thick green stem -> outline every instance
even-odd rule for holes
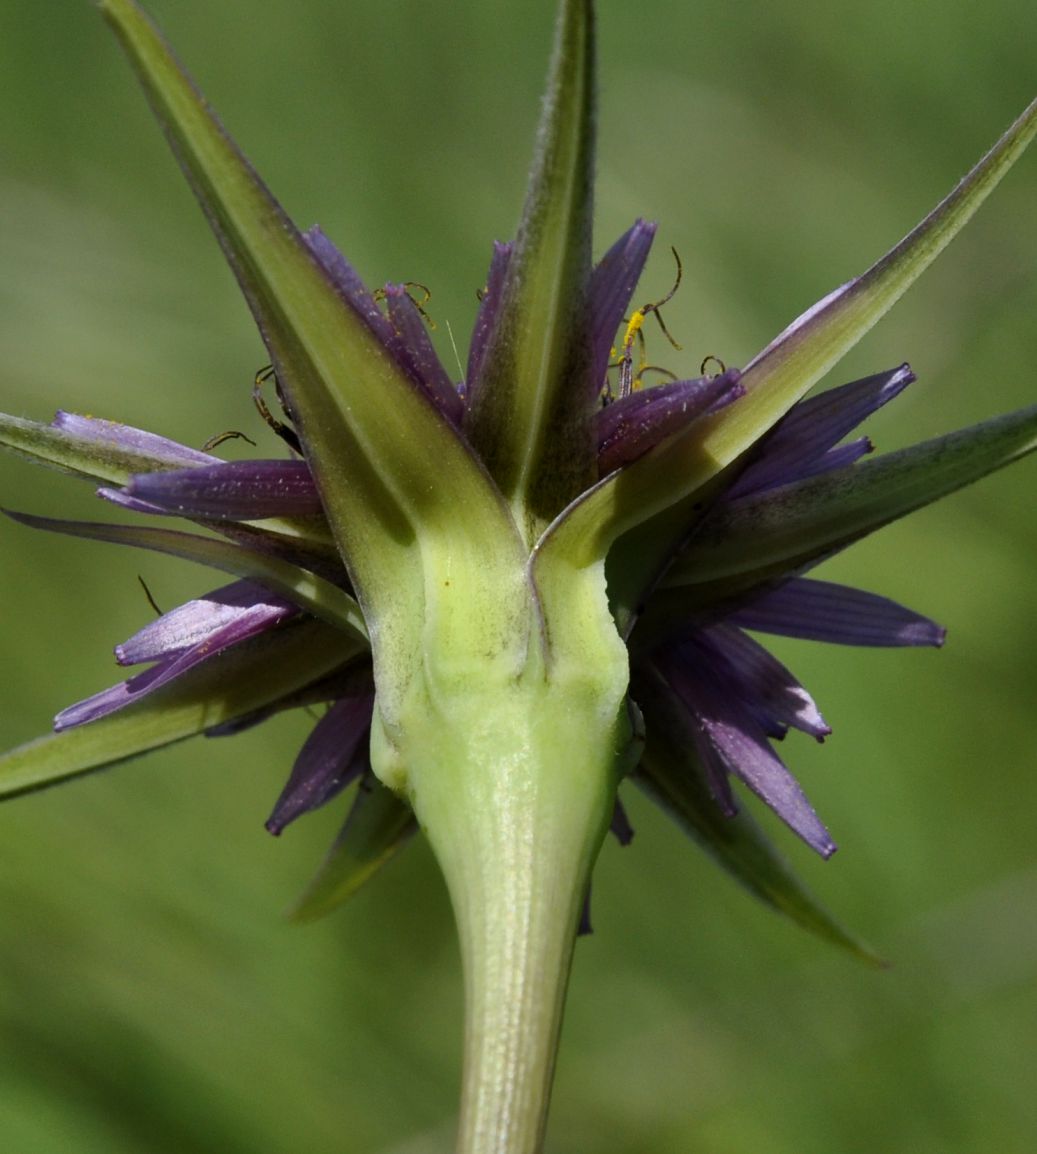
[[[629,744],[629,728],[621,701],[605,714],[599,700],[564,691],[542,678],[532,677],[504,687],[445,713],[429,707],[423,722],[411,712],[403,748],[392,751],[407,764],[407,788],[444,873],[458,921],[466,989],[465,1067],[458,1154],[536,1154],[541,1147],[573,945],[592,867],[609,824],[622,756]]]
[[[569,782],[545,780],[507,765],[488,766],[472,785],[482,796],[464,801],[481,815],[477,823],[458,812],[446,834],[450,846],[438,850],[455,907],[465,972],[466,1014],[464,1079],[458,1154],[533,1154],[539,1150],[545,1122],[574,940],[591,868],[607,825],[609,806],[603,790],[589,781],[582,797]],[[549,774],[566,776],[562,750]]]

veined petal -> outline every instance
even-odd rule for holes
[[[823,857],[828,858],[837,848],[796,780],[773,751],[763,730],[746,707],[717,689],[712,680],[713,670],[708,668],[694,673],[685,663],[677,664],[668,661],[663,674],[692,715],[694,730],[710,744],[715,755],[729,772],[737,777],[755,793],[808,845]]]
[[[345,824],[312,882],[288,915],[293,921],[306,922],[324,915],[349,898],[417,832],[417,822],[410,807],[372,776],[362,780]]]
[[[808,930],[874,964],[883,964],[873,951],[840,926],[801,883],[777,849],[744,808],[734,816],[726,816],[711,795],[696,755],[692,719],[678,697],[656,671],[640,668],[632,685],[632,692],[644,712],[647,736],[644,758],[631,779],[738,882],[754,896]]]
[[[830,451],[866,418],[894,398],[916,379],[906,363],[893,371],[878,374],[823,392],[796,405],[775,427],[753,452],[754,459],[725,494],[725,501],[731,500],[851,462],[867,451],[867,442],[859,443],[846,459],[829,456]]]
[[[173,657],[211,639],[231,624],[260,621],[269,628],[298,613],[298,608],[291,602],[250,581],[238,581],[170,610],[144,627],[115,649],[116,660],[121,665],[131,665]]]
[[[124,487],[124,495],[169,513],[194,518],[240,520],[256,520],[271,517],[301,517],[321,515],[324,511],[308,465],[301,460],[242,460],[192,469],[134,475]]]
[[[38,739],[0,756],[0,797],[14,796],[42,788],[189,737],[264,708],[320,678],[349,659],[357,644],[342,632],[314,619],[303,619],[281,629],[271,631],[224,652],[219,659],[196,666],[191,672],[122,710],[95,723]]]
[[[367,643],[367,633],[364,618],[355,600],[341,589],[318,575],[271,556],[264,555],[227,542],[166,529],[53,519],[5,510],[6,515],[27,526],[78,537],[143,548],[197,562],[238,576],[256,580],[283,594],[296,604]]]
[[[591,368],[588,379],[588,389],[591,400],[597,399],[605,380],[615,338],[644,267],[656,232],[656,224],[639,219],[606,253],[592,270],[589,296],[591,355]]]
[[[595,419],[599,475],[603,476],[635,460],[663,440],[714,408],[731,402],[741,395],[737,370],[728,370],[715,377],[673,382],[638,391],[616,400],[599,411]]]
[[[363,773],[370,771],[367,753],[362,744],[370,729],[374,697],[373,693],[344,698],[334,703],[316,725],[297,756],[289,780],[277,801],[265,828],[277,836],[296,818],[325,804]]]
[[[424,317],[410,296],[407,285],[387,284],[383,289],[393,333],[393,343],[390,347],[407,372],[422,386],[434,404],[455,427],[460,425],[463,413],[463,402],[454,384],[441,363],[426,330]]]
[[[796,578],[754,600],[751,604],[728,615],[726,621],[741,628],[786,636],[854,646],[942,646],[946,630],[933,621],[889,599],[857,589],[819,580]]]
[[[272,630],[286,617],[282,614],[257,612],[249,615],[240,614],[182,652],[160,661],[157,665],[91,697],[62,710],[54,719],[54,729],[58,732],[88,723],[127,707],[147,695],[180,678],[204,662],[214,659],[230,648]]]
[[[504,284],[514,245],[495,241],[485,287],[481,295],[480,304],[472,334],[466,371],[465,392],[466,404],[471,404],[480,387],[482,370],[485,354],[500,315]]]

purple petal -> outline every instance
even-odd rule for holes
[[[102,486],[96,490],[96,496],[127,511],[152,515],[170,515],[170,511],[163,506],[128,496],[124,490]]]
[[[247,629],[250,636],[257,626],[260,632],[298,614],[299,610],[290,602],[249,581],[238,581],[175,608],[147,625],[114,650],[120,665],[131,665],[173,657],[204,642],[210,642],[224,630],[234,626]]]
[[[712,678],[731,696],[738,696],[761,725],[775,736],[781,736],[791,726],[820,740],[832,733],[809,693],[783,664],[758,643],[733,626],[722,624],[700,630],[688,645],[697,662],[711,671]]]
[[[720,758],[714,745],[709,739],[701,721],[696,703],[698,699],[697,688],[700,679],[695,668],[671,655],[657,664],[658,671],[669,683],[688,711],[688,726],[693,739],[695,754],[694,762],[700,770],[710,794],[720,810],[727,817],[734,817],[739,811],[730,783],[727,764]]]
[[[390,316],[386,316],[349,262],[317,225],[302,235],[304,241],[333,284],[338,294],[367,324],[406,375],[430,397],[437,408],[456,424],[461,408],[461,401],[427,337],[419,314],[407,296],[405,286],[386,286]]]
[[[693,736],[698,763],[702,771],[711,796],[725,817],[734,817],[739,811],[730,782],[728,765],[720,756],[698,716],[693,710]]]
[[[365,694],[346,698],[335,703],[315,726],[296,759],[288,782],[281,794],[266,825],[266,830],[278,836],[287,825],[298,817],[325,804],[365,771],[368,765],[367,752],[360,747],[370,727],[374,695]]]
[[[340,297],[365,321],[386,346],[393,336],[392,327],[356,271],[318,225],[303,233],[303,239],[310,251],[331,281]]]
[[[121,683],[75,704],[60,712],[54,719],[54,729],[58,732],[75,727],[108,715],[138,700],[174,680],[203,662],[217,656],[229,647],[261,634],[274,627],[277,623],[261,613],[249,618],[238,618],[211,632],[206,639],[188,649]]]
[[[57,732],[72,728],[111,714],[128,705],[132,704],[150,691],[152,682],[159,678],[166,667],[158,666],[70,706],[57,714],[53,722],[53,728]]]
[[[763,735],[748,718],[737,711],[716,708],[711,716],[701,717],[701,723],[718,756],[735,775],[758,796],[799,836],[821,856],[827,858],[835,851],[836,846],[793,776],[773,751]]]
[[[708,668],[693,674],[686,669],[670,681],[692,713],[702,748],[708,751],[706,760],[711,759],[725,771],[736,776],[755,793],[799,836],[820,855],[827,858],[835,851],[835,845],[796,781],[771,748],[764,733],[745,707],[725,694],[712,682]]]
[[[472,334],[467,365],[465,386],[466,403],[470,405],[472,396],[478,388],[482,368],[487,348],[497,321],[506,273],[513,249],[512,243],[495,242],[485,288],[480,304]]]
[[[708,411],[713,411],[742,395],[738,369],[730,369],[715,377],[673,382],[634,392],[602,408],[595,416],[599,477],[631,462]]]
[[[608,251],[592,271],[589,292],[590,326],[592,345],[592,356],[590,386],[592,398],[596,398],[603,387],[616,335],[646,262],[656,231],[656,224],[639,219]]]
[[[131,501],[158,508],[167,513],[193,517],[234,520],[252,520],[279,516],[290,517],[322,514],[322,506],[308,465],[302,460],[241,460],[200,468],[134,475],[123,489],[123,495]],[[111,499],[109,489],[102,494]]]
[[[412,378],[421,384],[436,406],[454,426],[459,426],[463,413],[463,402],[451,379],[442,365],[427,333],[423,316],[408,294],[407,286],[387,284],[384,289],[390,323],[394,331],[391,350]]]
[[[212,465],[220,462],[220,458],[188,447],[154,434],[125,425],[106,420],[59,411],[51,423],[52,427],[87,441],[99,444],[109,444],[117,448],[141,453],[167,463],[173,468],[196,465]]]
[[[617,796],[615,802],[612,817],[610,823],[610,831],[616,838],[621,846],[629,845],[633,839],[635,832],[630,822],[624,806]]]
[[[864,456],[874,451],[874,443],[867,437],[860,437],[850,442],[830,449],[815,459],[814,464],[798,471],[793,479],[797,480],[851,466]]]
[[[871,376],[821,393],[795,405],[762,444],[759,457],[746,468],[726,495],[728,500],[787,483],[824,470],[817,467],[818,461],[861,422],[901,392],[915,377],[906,363],[895,370]],[[833,461],[823,468],[837,467]]]
[[[585,936],[593,934],[593,929],[591,917],[591,887],[589,883],[581,909],[580,918],[577,931],[578,936]]]
[[[727,620],[738,627],[787,636],[857,646],[941,646],[945,638],[945,630],[935,622],[884,597],[841,585],[812,579],[796,578],[732,614]]]

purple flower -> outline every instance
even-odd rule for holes
[[[81,453],[117,462],[124,468],[149,466],[156,471],[128,473],[121,486],[101,485],[97,495],[126,511],[159,517],[180,516],[229,540],[220,546],[208,538],[152,528],[64,522],[12,512],[11,517],[31,526],[192,557],[241,574],[244,578],[164,613],[114,650],[119,665],[150,664],[148,669],[59,712],[54,723],[59,732],[107,717],[180,679],[189,679],[203,663],[220,663],[236,646],[261,650],[265,638],[317,615],[318,601],[304,598],[305,586],[318,580],[353,605],[352,582],[338,555],[326,547],[332,536],[309,465],[298,458],[227,462],[151,434],[109,421],[60,413],[49,427],[36,429],[71,454]],[[346,644],[340,666],[241,716],[223,719],[205,729],[212,737],[230,734],[286,708],[328,703],[328,713],[317,723],[266,826],[276,833],[305,813],[327,803],[356,778],[373,781],[365,740],[371,725],[374,683],[369,648],[357,654]],[[388,285],[375,298],[343,256],[316,227],[305,238],[342,298],[370,325],[382,347],[452,423],[460,427],[480,386],[481,343],[492,331],[506,246],[497,246],[475,325],[467,382],[452,382],[429,341],[422,317],[404,286]],[[671,382],[604,404],[596,415],[597,474],[603,476],[638,458],[676,430],[740,397],[737,370],[728,370],[710,378]],[[594,270],[590,306],[596,322],[591,372],[584,388],[589,398],[603,394],[611,377],[610,350],[626,310],[654,235],[654,226],[638,221]],[[624,845],[633,836],[620,806],[614,829]],[[274,564],[295,580],[274,586],[267,568]],[[332,623],[349,625],[348,612]]]
[[[914,380],[907,365],[809,397],[809,393],[960,230],[1037,132],[1036,101],[946,199],[873,267],[810,307],[746,366],[678,378],[648,361],[643,342],[672,294],[651,302],[634,295],[657,228],[640,220],[593,263],[594,23],[590,0],[563,0],[549,86],[527,197],[514,242],[494,246],[460,381],[438,360],[415,285],[391,283],[373,293],[319,227],[300,232],[263,185],[133,0],[101,0],[251,307],[268,354],[281,416],[259,409],[283,443],[279,458],[229,462],[123,425],[60,413],[51,425],[0,416],[0,441],[14,451],[94,481],[103,500],[143,522],[77,522],[10,514],[33,527],[173,554],[230,574],[234,581],[155,619],[115,649],[119,664],[148,668],[58,714],[55,734],[0,758],[0,794],[22,794],[195,734],[229,735],[290,707],[324,706],[266,822],[273,834],[356,785],[346,823],[296,914],[311,918],[350,895],[421,825],[442,868],[460,924],[470,1017],[460,1147],[467,1154],[538,1150],[574,934],[587,926],[591,866],[608,829],[624,844],[634,835],[616,791],[630,777],[752,892],[813,931],[871,957],[814,902],[746,812],[737,790],[745,786],[824,858],[836,844],[773,746],[794,729],[822,741],[830,730],[809,691],[751,635],[770,633],[859,646],[941,645],[942,628],[883,597],[805,576],[818,564],[883,525],[1037,448],[1037,406],[878,458],[857,427]]]
[[[803,577],[803,572],[835,551],[826,549],[811,557],[797,557],[795,566],[771,570],[733,591],[728,583],[687,599],[687,590],[696,590],[696,535],[692,537],[664,581],[659,600],[668,599],[667,610],[657,611],[651,603],[630,636],[636,654],[631,693],[637,701],[639,678],[656,679],[667,684],[686,714],[687,732],[702,779],[718,808],[732,816],[739,810],[728,780],[733,775],[755,793],[816,851],[827,858],[837,848],[771,744],[795,728],[822,741],[831,731],[808,692],[783,665],[747,634],[746,630],[845,644],[875,646],[942,645],[945,631],[928,619],[876,595]],[[915,378],[906,365],[838,388],[797,404],[754,449],[699,523],[698,533],[707,535],[752,499],[761,502],[806,478],[825,476],[834,483],[873,447],[865,438],[839,444],[869,414],[896,396]]]
[[[814,477],[838,484],[873,447],[865,436],[846,440],[867,417],[900,394],[915,378],[905,365],[800,401],[739,461],[676,556],[629,633],[634,703],[654,701],[652,683],[666,685],[683,712],[688,759],[720,813],[731,817],[740,810],[729,780],[739,779],[814,849],[827,858],[836,845],[772,746],[794,728],[821,741],[831,732],[808,691],[747,632],[771,633],[839,644],[894,647],[943,644],[944,630],[929,619],[873,594],[802,576],[846,544],[821,545],[812,554],[733,582],[702,580],[708,540],[749,508],[760,510]],[[255,564],[257,580],[242,579],[164,614],[115,649],[120,665],[152,663],[149,669],[57,714],[55,729],[64,730],[112,714],[240,645],[253,644],[313,612],[313,606],[263,586],[261,566],[272,557],[319,576],[349,598],[354,591],[337,555],[320,551],[332,537],[309,466],[300,459],[225,462],[127,426],[61,413],[50,426],[74,447],[92,445],[114,456],[140,451],[166,470],[131,474],[122,487],[103,486],[98,495],[135,513],[184,516],[233,540],[245,571]],[[656,226],[639,221],[610,250],[592,272],[589,311],[595,319],[586,395],[604,398],[595,417],[599,479],[633,462],[677,432],[735,402],[744,394],[738,370],[660,384],[612,400],[609,391],[616,376],[615,351]],[[374,685],[369,651],[345,656],[340,666],[253,712],[209,727],[211,736],[232,733],[281,709],[327,702],[328,710],[303,750],[267,827],[277,834],[295,818],[330,801],[356,778],[373,781],[364,741],[370,728]],[[491,332],[509,246],[497,246],[475,325],[467,382],[452,382],[433,349],[414,303],[402,287],[389,285],[379,294],[385,310],[323,233],[314,228],[306,237],[342,297],[369,322],[386,351],[455,425],[461,426],[480,387],[481,346]],[[64,523],[16,514],[27,524],[153,548],[163,545],[148,532]],[[658,792],[649,763],[634,774],[649,793]],[[613,825],[624,845],[633,833],[624,814]],[[642,705],[649,728],[653,709]]]

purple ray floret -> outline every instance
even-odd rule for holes
[[[758,598],[751,604],[731,614],[726,620],[743,628],[780,635],[855,646],[941,646],[945,638],[945,630],[935,622],[888,599],[865,591],[818,580],[798,578]]]
[[[858,442],[856,450],[847,455],[827,456],[837,444],[871,414],[898,395],[915,377],[906,363],[894,370],[878,374],[826,391],[797,404],[761,443],[751,462],[727,493],[727,499],[731,500],[851,463],[870,448],[870,442]]]
[[[874,446],[869,437],[861,437],[830,449],[815,459],[812,463],[803,465],[795,478],[789,480],[802,480],[806,478],[850,466],[866,455],[874,451]]]
[[[279,798],[266,825],[268,832],[279,835],[288,824],[304,813],[320,807],[333,798],[368,768],[367,754],[361,747],[370,726],[373,703],[373,693],[343,698],[334,704],[314,728],[298,755],[288,782]]]
[[[155,510],[186,517],[237,520],[320,515],[323,509],[308,465],[301,460],[242,460],[199,468],[135,475],[120,493],[144,511]]]
[[[821,740],[831,731],[809,693],[778,660],[745,633],[744,629],[843,644],[871,646],[942,645],[944,631],[936,623],[885,598],[851,588],[789,574],[769,574],[763,588],[690,612],[686,626],[664,640],[651,661],[669,682],[686,708],[700,770],[719,807],[730,816],[738,811],[728,776],[739,777],[813,848],[826,857],[836,848],[769,742],[783,739],[792,727]],[[831,390],[796,404],[755,449],[733,484],[716,496],[714,509],[721,509],[749,496],[770,501],[769,491],[814,475],[839,469],[848,471],[872,446],[866,437],[839,443],[872,413],[899,394],[914,378],[907,364]]]
[[[621,846],[627,846],[632,842],[635,832],[631,824],[625,808],[617,796],[610,822],[610,831],[615,837]]]
[[[781,662],[739,629],[725,623],[700,630],[680,651],[683,661],[699,668],[709,667],[715,681],[722,684],[729,696],[741,700],[770,736],[782,738],[790,727],[821,740],[831,732],[810,694]]]
[[[696,745],[706,779],[719,804],[730,814],[736,805],[724,778],[732,773],[754,792],[795,832],[822,857],[829,857],[835,850],[836,846],[793,777],[771,748],[767,734],[744,701],[725,692],[726,687],[717,684],[712,666],[687,659],[678,664],[667,662],[664,674],[692,714]]]
[[[381,292],[387,301],[388,316],[379,308],[375,295],[368,290],[356,271],[334,244],[317,225],[303,235],[304,241],[340,296],[362,319],[404,372],[453,424],[459,423],[463,408],[460,396],[442,365],[426,332],[420,312],[408,295],[407,286],[390,284]]]
[[[419,382],[438,409],[456,426],[460,424],[463,413],[463,402],[453,382],[441,363],[428,335],[424,316],[409,295],[408,285],[389,283],[382,290],[387,306],[389,319],[394,331],[392,346],[395,356],[411,377]]]
[[[311,253],[330,280],[339,296],[363,319],[375,335],[386,345],[393,338],[392,326],[377,304],[372,293],[367,289],[359,275],[333,242],[324,233],[319,226],[314,226],[303,234],[303,239]]]
[[[478,388],[485,355],[499,315],[503,289],[513,247],[510,243],[495,242],[485,287],[481,297],[480,304],[472,334],[467,365],[465,387],[466,401],[469,405]]]
[[[591,399],[596,398],[604,382],[616,333],[621,324],[646,261],[656,232],[656,224],[639,219],[604,255],[592,272],[589,291],[590,328],[592,346],[591,372],[588,387]]]
[[[125,666],[171,658],[206,642],[211,645],[214,637],[222,635],[233,626],[241,631],[241,636],[252,636],[258,630],[272,627],[300,613],[296,606],[254,582],[242,580],[230,584],[169,611],[144,627],[114,650],[118,663]]]
[[[193,449],[161,436],[112,421],[70,413],[65,411],[58,411],[51,423],[54,428],[94,443],[132,451],[155,458],[173,468],[219,464],[221,459],[210,454]]]
[[[708,412],[713,412],[741,396],[744,391],[739,384],[740,372],[730,369],[715,377],[673,382],[634,392],[607,405],[596,414],[595,423],[599,476],[603,476],[635,460],[657,444]]]
[[[153,667],[112,687],[75,704],[60,712],[54,719],[54,729],[59,732],[109,715],[133,703],[182,676],[198,665],[217,656],[230,647],[266,632],[291,615],[282,609],[260,603],[255,612],[235,615],[224,624],[209,631],[207,635],[186,649],[171,651],[171,655],[162,659]]]

